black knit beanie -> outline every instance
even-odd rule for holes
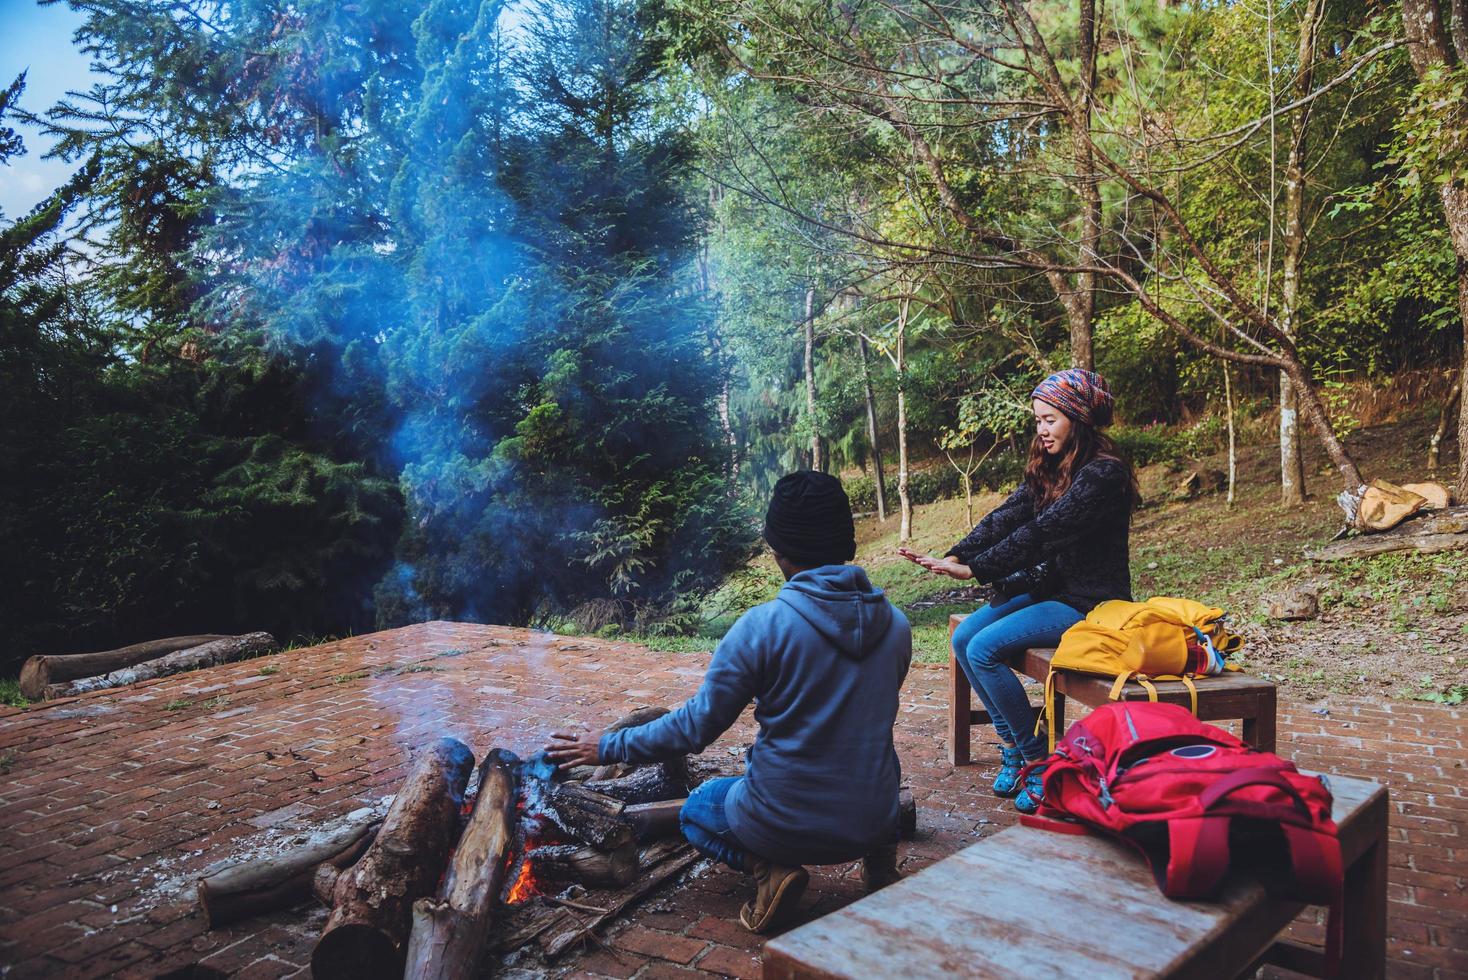
[[[794,563],[807,567],[844,563],[856,557],[854,523],[849,500],[839,480],[831,475],[812,471],[799,471],[782,477],[775,485],[766,516],[764,538],[774,551]]]

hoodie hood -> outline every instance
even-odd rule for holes
[[[780,590],[776,599],[794,609],[825,639],[847,657],[857,660],[864,659],[880,642],[893,623],[893,609],[882,590],[872,585],[864,569],[854,565],[829,565],[803,571],[791,578]]]

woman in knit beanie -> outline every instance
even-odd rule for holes
[[[963,620],[952,637],[956,660],[991,716],[1001,744],[1002,765],[993,787],[997,795],[1015,797],[1015,806],[1023,812],[1035,812],[1041,799],[1041,770],[1032,771],[1021,787],[1018,773],[1025,763],[1045,757],[1045,741],[1034,733],[1035,715],[1011,666],[1030,647],[1055,647],[1062,633],[1103,600],[1130,599],[1129,522],[1137,496],[1133,468],[1118,455],[1114,444],[1102,431],[1113,419],[1114,401],[1106,381],[1094,372],[1073,368],[1048,376],[1031,393],[1036,430],[1022,485],[942,558],[935,558],[899,548],[899,554],[939,575],[994,584],[994,600]]]

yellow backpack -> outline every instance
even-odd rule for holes
[[[1192,713],[1197,714],[1197,691],[1192,679],[1199,675],[1187,642],[1191,639],[1210,653],[1215,672],[1239,667],[1223,663],[1223,657],[1241,648],[1242,638],[1225,630],[1223,610],[1183,598],[1154,597],[1144,602],[1110,600],[1097,605],[1087,616],[1064,633],[1052,659],[1046,681],[1044,706],[1036,724],[1036,733],[1046,724],[1051,752],[1057,737],[1048,708],[1053,701],[1056,670],[1068,670],[1114,677],[1110,698],[1119,701],[1125,684],[1133,679],[1147,691],[1150,702],[1158,699],[1152,680],[1180,680],[1190,689]]]

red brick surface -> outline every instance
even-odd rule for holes
[[[706,658],[497,627],[431,623],[0,714],[0,977],[17,978],[190,975],[287,976],[304,972],[323,912],[307,907],[208,932],[193,902],[192,880],[199,870],[269,837],[296,834],[393,792],[414,748],[443,733],[462,738],[479,753],[497,745],[528,754],[560,725],[605,723],[640,704],[678,703],[696,688]],[[1279,749],[1305,767],[1383,780],[1392,792],[1389,974],[1402,977],[1468,977],[1468,783],[1462,714],[1457,708],[1334,696],[1323,705],[1282,704]],[[599,945],[547,968],[529,961],[505,965],[510,974],[625,977],[757,975],[760,943],[733,920],[752,888],[742,875],[706,865],[648,900]],[[911,871],[1011,824],[1014,812],[986,791],[998,757],[992,745],[975,745],[976,765],[955,771],[943,760],[944,672],[917,668],[907,684],[897,735],[906,778],[920,805],[920,837],[905,849],[904,869]],[[801,920],[837,909],[860,895],[856,867],[814,868]],[[753,734],[749,715],[708,752],[721,759],[736,757]],[[1294,928],[1303,938],[1319,938],[1319,927],[1307,918]]]

